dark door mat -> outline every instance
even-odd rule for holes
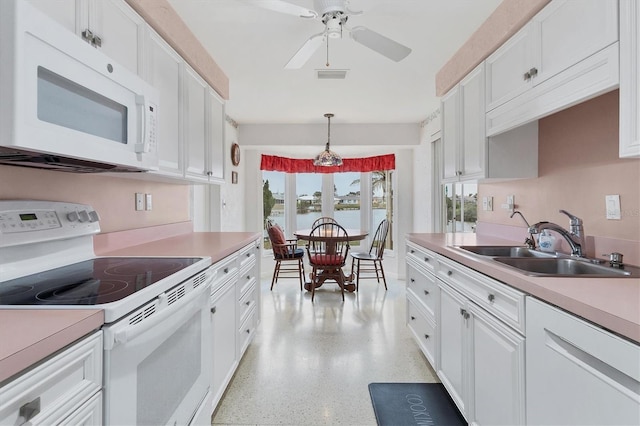
[[[423,425],[468,425],[441,383],[369,383],[369,390],[378,426]]]

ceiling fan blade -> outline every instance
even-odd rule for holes
[[[379,53],[388,58],[398,62],[408,56],[411,51],[411,49],[380,34],[367,28],[360,26],[350,29],[350,33],[353,40]]]
[[[241,0],[245,3],[277,12],[301,17],[306,18],[315,18],[319,15],[313,10],[309,9],[281,0]]]
[[[284,69],[298,69],[302,67],[322,44],[324,40],[325,33],[323,32],[310,37],[302,46],[293,56],[285,66]]]

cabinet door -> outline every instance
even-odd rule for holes
[[[640,53],[640,5],[637,0],[621,0],[620,5],[620,121],[620,157],[624,158],[631,157],[640,157]]]
[[[459,151],[462,174],[464,178],[471,179],[484,177],[487,145],[485,134],[485,87],[484,62],[471,72],[460,82],[461,122],[462,132]]]
[[[471,358],[469,375],[470,379],[470,394],[472,399],[469,403],[469,421],[482,425],[509,425],[524,424],[525,419],[524,372],[524,338],[474,304],[469,302],[468,308],[471,313],[470,324],[470,342]]]
[[[235,282],[219,291],[223,293],[215,296],[211,306],[212,312],[212,329],[213,333],[212,344],[213,371],[212,386],[214,409],[221,397],[234,372],[236,363],[236,309],[237,303],[235,295]]]
[[[464,298],[454,290],[441,282],[439,282],[439,314],[436,322],[437,330],[439,355],[438,360],[438,374],[442,382],[463,415],[467,416],[466,395],[467,379],[465,374],[467,361],[467,343],[465,338],[466,334],[467,323],[465,306],[466,302]]]
[[[159,167],[161,173],[180,177],[184,175],[183,168],[182,137],[180,131],[182,127],[182,111],[180,107],[182,90],[181,84],[182,78],[182,68],[183,60],[158,34],[149,29],[147,56],[148,68],[147,79],[151,85],[158,89],[161,101],[158,113],[159,117],[158,145]]]
[[[531,22],[537,61],[534,65],[538,72],[533,78],[534,85],[542,82],[586,58],[618,40],[618,19],[617,0],[585,0],[577,1],[566,0],[552,2],[533,18]]]
[[[84,14],[80,3],[75,0],[28,0],[32,4],[37,8],[67,29],[80,36],[81,28],[88,26],[88,16],[85,3]]]
[[[225,108],[224,101],[209,87],[208,92],[210,111],[207,117],[211,122],[209,126],[210,132],[208,140],[208,166],[207,170],[211,182],[224,182],[224,175],[225,163],[227,158],[225,146]]]
[[[192,180],[208,182],[207,169],[207,159],[206,161],[207,147],[206,138],[208,134],[207,123],[211,122],[206,118],[207,109],[208,86],[204,80],[189,66],[184,64],[184,106],[183,110],[184,118],[184,142],[186,164],[185,165],[185,176]]]
[[[533,66],[533,60],[531,44],[531,25],[526,25],[486,59],[486,108],[487,112],[524,92],[532,85],[531,80],[525,75]]]
[[[460,115],[459,86],[457,85],[443,97],[441,102],[442,120],[443,165],[443,179],[457,179],[460,169],[458,163],[458,148],[460,136]]]
[[[90,4],[89,29],[102,40],[100,49],[108,56],[132,72],[142,76],[142,58],[145,23],[141,17],[122,0],[93,0]]]

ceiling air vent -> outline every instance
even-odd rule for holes
[[[320,79],[345,79],[348,70],[316,70],[317,72],[317,78]]]

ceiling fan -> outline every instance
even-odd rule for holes
[[[353,40],[398,63],[410,53],[411,49],[374,31],[362,26],[350,28],[345,25],[351,16],[360,15],[362,11],[355,11],[349,10],[349,0],[314,0],[314,9],[309,9],[281,0],[243,0],[245,3],[278,12],[308,19],[318,19],[325,25],[325,29],[320,33],[311,36],[293,56],[285,66],[284,69],[297,69],[302,67],[322,44],[330,38],[342,38],[343,30],[347,31]]]

